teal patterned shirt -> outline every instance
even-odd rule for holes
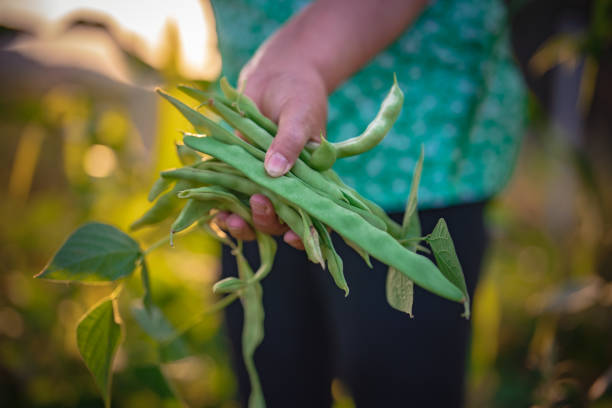
[[[510,51],[509,30],[505,8],[501,0],[438,0],[430,4],[416,21],[398,39],[334,92],[329,98],[327,134],[330,141],[345,140],[362,132],[374,117],[396,74],[405,98],[402,113],[390,132],[376,148],[359,156],[342,159],[336,162],[334,169],[346,183],[389,211],[402,211],[409,193],[413,170],[422,144],[425,148],[425,159],[419,192],[419,208],[434,208],[487,199],[501,190],[510,177],[517,155],[524,122],[525,88]],[[235,84],[240,71],[262,42],[309,2],[296,0],[273,1],[259,0],[213,0],[224,73]]]

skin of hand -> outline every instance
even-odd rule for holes
[[[320,136],[325,134],[328,95],[347,78],[368,62],[400,35],[427,5],[427,0],[387,0],[382,3],[378,0],[319,0],[312,3],[292,18],[263,44],[241,72],[239,82],[245,92],[257,105],[262,113],[278,124],[278,132],[266,155],[264,164],[269,176],[279,177],[290,170],[306,143],[311,140],[318,141]],[[254,226],[263,232],[275,235],[284,234],[284,241],[298,249],[304,249],[300,238],[280,222],[270,201],[264,195],[253,195],[250,200]],[[216,218],[218,225],[237,239],[250,240],[255,239],[255,233],[243,219],[235,214],[220,212]]]

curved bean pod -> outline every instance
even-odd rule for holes
[[[191,187],[191,182],[182,180],[176,183],[174,187],[169,191],[160,196],[150,209],[137,220],[130,225],[130,230],[136,230],[145,226],[152,225],[160,222],[169,217],[180,204],[180,200],[177,198],[176,194],[180,191]]]
[[[272,135],[276,134],[278,130],[276,124],[260,112],[256,104],[247,96],[239,92],[231,86],[225,77],[220,78],[220,87],[224,96],[231,101],[233,106],[235,106],[238,111],[242,111],[252,120]]]
[[[397,83],[397,79],[394,74],[394,84],[383,102],[376,117],[368,126],[364,132],[360,135],[342,142],[334,143],[337,153],[337,158],[342,158],[360,154],[370,150],[378,144],[383,139],[399,116],[403,103],[404,96]]]
[[[425,289],[451,300],[464,301],[464,297],[460,289],[447,279],[431,261],[404,248],[390,235],[372,226],[352,211],[338,206],[326,196],[314,194],[302,183],[295,179],[287,177],[272,178],[267,175],[262,163],[237,146],[226,145],[210,138],[201,138],[185,137],[184,143],[199,151],[213,156],[244,172],[245,176],[276,193],[291,203],[304,209],[311,215],[352,241],[377,259],[399,270]]]
[[[321,135],[321,142],[319,146],[311,153],[310,163],[313,168],[317,170],[322,171],[327,170],[331,168],[335,162],[337,157],[337,153],[336,149],[333,144],[327,141],[328,140]]]

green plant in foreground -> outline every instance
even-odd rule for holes
[[[301,237],[309,260],[327,268],[335,283],[348,297],[349,287],[343,272],[342,260],[335,250],[328,228],[335,231],[370,264],[370,255],[389,266],[386,289],[389,305],[412,316],[413,290],[414,283],[445,298],[465,303],[464,317],[469,318],[469,300],[462,271],[444,220],[440,220],[432,233],[423,238],[417,214],[417,193],[424,156],[423,150],[416,166],[402,226],[391,220],[382,209],[345,185],[330,167],[336,159],[363,153],[381,141],[399,115],[403,101],[403,94],[395,81],[377,116],[364,133],[350,140],[334,144],[323,140],[321,144],[304,151],[290,172],[279,178],[269,177],[263,168],[263,159],[276,131],[276,125],[263,116],[252,101],[221,80],[222,96],[181,85],[181,90],[209,107],[246,138],[248,142],[165,92],[158,92],[179,110],[195,128],[196,134],[185,133],[183,144],[176,147],[184,167],[163,172],[150,191],[149,201],[155,201],[152,207],[132,225],[132,230],[159,223],[178,212],[167,239],[145,251],[128,235],[111,226],[99,223],[87,223],[71,235],[38,277],[55,280],[87,282],[116,282],[140,268],[144,294],[141,307],[134,307],[131,312],[141,328],[159,344],[166,361],[184,357],[186,352],[181,342],[181,335],[200,320],[194,319],[180,332],[175,330],[152,300],[146,257],[151,250],[191,227],[204,229],[222,243],[231,247],[237,261],[239,276],[222,279],[212,287],[215,294],[225,294],[207,313],[218,311],[239,298],[244,308],[243,355],[251,383],[250,407],[264,407],[265,403],[253,359],[253,353],[264,337],[264,314],[260,281],[270,272],[276,251],[276,242],[270,235],[256,231],[261,263],[255,271],[242,254],[242,241],[235,242],[209,225],[217,209],[230,211],[239,215],[253,226],[247,197],[259,192],[270,198],[280,219]],[[121,288],[120,284],[110,297],[103,300],[83,317],[77,328],[77,344],[83,358],[104,398],[106,406],[110,406],[111,366],[122,337],[122,329],[115,302]],[[430,245],[439,267],[417,252],[423,240]]]

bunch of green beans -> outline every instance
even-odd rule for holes
[[[450,300],[465,303],[465,316],[469,317],[469,301],[464,278],[446,225],[442,219],[431,234],[423,237],[416,211],[418,185],[423,161],[423,150],[414,172],[411,192],[408,198],[404,219],[401,225],[391,220],[381,208],[344,184],[332,168],[336,160],[360,154],[373,148],[382,140],[398,117],[403,103],[403,94],[395,80],[377,115],[363,133],[344,142],[332,143],[323,138],[319,145],[304,150],[289,173],[277,178],[270,177],[263,167],[264,156],[277,131],[277,125],[260,113],[255,103],[235,89],[223,78],[220,83],[222,94],[211,93],[187,86],[178,86],[182,92],[201,103],[193,108],[161,90],[157,92],[178,109],[194,127],[196,133],[184,133],[183,144],[176,147],[184,167],[163,172],[150,191],[149,201],[156,200],[151,209],[132,225],[132,230],[154,224],[179,212],[170,230],[171,235],[195,225],[203,227],[223,243],[230,246],[237,260],[239,276],[222,279],[214,285],[213,292],[241,300],[244,308],[243,355],[252,386],[249,407],[264,407],[265,403],[253,359],[254,350],[262,342],[264,314],[260,281],[270,272],[276,251],[276,241],[268,235],[256,230],[261,263],[255,271],[242,255],[242,242],[234,241],[210,224],[216,210],[235,212],[253,227],[248,198],[254,194],[263,194],[270,199],[280,219],[301,238],[309,260],[327,269],[336,285],[348,296],[349,286],[344,274],[342,260],[335,250],[330,234],[331,229],[357,251],[371,268],[370,256],[388,265],[387,297],[391,306],[412,316],[412,296],[414,284]],[[204,105],[222,119],[228,126],[216,122],[198,110]],[[430,250],[421,245],[422,241],[428,242],[438,266],[416,252]],[[237,137],[235,131],[239,131],[244,138]]]

